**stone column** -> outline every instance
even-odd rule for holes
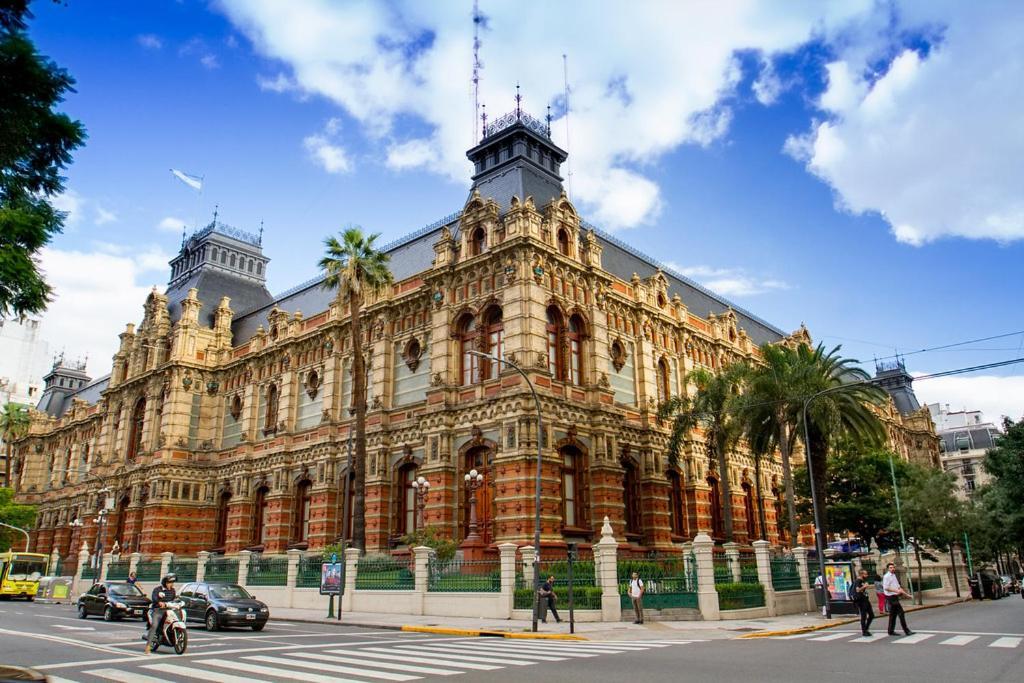
[[[808,549],[800,546],[796,546],[792,550],[793,555],[797,562],[798,571],[800,579],[801,587],[805,594],[805,603],[808,611],[814,610],[815,606],[813,593],[811,590],[808,568]]]
[[[50,557],[50,562],[49,566],[52,573],[57,568],[60,558],[60,554],[56,547],[54,547],[51,552]]]
[[[516,559],[517,545],[513,543],[500,543],[498,547],[500,555],[501,607],[500,612],[503,618],[511,618],[514,605],[516,570]]]
[[[354,603],[354,596],[358,566],[358,562],[361,552],[359,548],[347,548],[344,552],[344,559],[346,568],[343,602],[343,608],[347,611],[352,611],[352,606]]]
[[[296,587],[300,561],[302,557],[302,551],[297,549],[289,549],[287,552],[288,561],[286,585],[288,596],[288,603],[291,607],[294,597],[294,591]]]
[[[137,552],[132,552],[129,557],[130,558],[129,569],[129,575],[134,572],[137,572],[138,565],[141,560],[141,553]]]
[[[201,582],[205,580],[206,566],[210,556],[209,551],[200,551],[197,555],[196,582]]]
[[[775,616],[777,612],[771,570],[771,561],[770,550],[771,544],[765,540],[756,540],[753,544],[757,568],[758,581],[763,587],[765,599],[765,604],[769,612],[769,616]]]
[[[160,577],[161,579],[165,576],[170,573],[170,568],[174,555],[170,552],[162,552],[161,557]]]
[[[684,567],[687,577],[692,570],[691,563],[691,555],[693,552],[693,545],[692,541],[687,541],[682,544],[682,548]]]
[[[595,570],[597,574],[596,579],[602,590],[602,621],[609,622],[621,622],[621,600],[618,588],[617,563],[617,543],[615,539],[609,517],[605,516],[603,522],[600,541],[594,547],[595,559],[597,563]]]
[[[239,552],[238,571],[237,582],[241,587],[245,588],[247,584],[251,554],[251,551],[243,550]]]
[[[108,552],[103,554],[102,559],[101,571],[99,577],[98,581],[106,581],[109,567],[110,563],[112,560],[112,554]],[[56,551],[53,552],[56,554]]]
[[[725,553],[732,576],[734,582],[740,582],[741,578],[741,569],[739,559],[739,544],[733,542],[723,543]]]
[[[429,563],[430,557],[433,551],[430,547],[424,546],[417,546],[412,549],[414,556],[414,575],[415,579],[414,588],[416,595],[413,601],[413,614],[422,615],[424,611],[425,598],[428,591],[429,577]]]
[[[698,585],[697,587],[699,607],[704,621],[712,621],[721,619],[718,596],[715,584],[713,557],[713,550],[714,542],[706,533],[699,533],[693,541],[693,550],[697,566]]]
[[[82,576],[83,570],[89,562],[90,556],[86,542],[83,541],[82,547],[78,554],[78,562],[72,586],[75,595],[79,594],[83,592],[82,581]]]

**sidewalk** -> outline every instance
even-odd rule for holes
[[[563,611],[563,623],[538,624],[538,634],[532,634],[532,621],[407,615],[361,612],[345,612],[339,620],[327,619],[323,610],[276,608],[272,610],[272,619],[292,622],[334,624],[375,629],[417,631],[453,635],[488,635],[505,637],[606,640],[707,640],[776,635],[828,628],[855,622],[856,616],[839,615],[828,621],[818,613],[796,614],[745,620],[707,621],[653,621],[638,625],[627,622],[613,623],[593,622],[575,624],[575,636],[569,635],[568,614]],[[938,607],[965,601],[951,596],[943,596],[929,605],[908,607],[907,612]]]

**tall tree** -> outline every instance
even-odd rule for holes
[[[696,391],[692,396],[687,393],[669,398],[659,406],[658,415],[659,420],[671,420],[671,434],[668,446],[668,457],[671,465],[678,466],[680,455],[686,443],[691,440],[693,432],[698,429],[702,431],[710,465],[718,470],[722,496],[724,531],[726,539],[730,541],[734,539],[731,487],[727,464],[728,454],[743,434],[743,424],[737,416],[737,403],[740,389],[747,371],[745,365],[736,364],[727,366],[715,374],[701,368],[692,371],[688,376],[688,382],[693,384]]]
[[[1013,548],[1019,555],[1024,549],[1024,480],[1024,420],[1016,422],[1006,419],[1003,424],[1004,432],[994,447],[987,451],[983,464],[985,471],[993,477],[981,492],[981,508],[983,521],[993,530],[989,535],[993,554]]]
[[[23,435],[27,432],[30,422],[27,405],[11,402],[4,405],[0,415],[0,437],[3,441],[6,449],[5,470],[5,486],[12,487],[11,471],[12,459],[12,441]]]
[[[30,529],[34,522],[36,511],[35,506],[19,505],[13,502],[14,491],[9,488],[0,488],[0,521],[22,529]],[[21,549],[24,543],[24,536],[16,531],[0,526],[0,552],[5,552],[13,547]]]
[[[901,496],[901,512],[906,531],[915,551],[918,579],[917,584],[921,585],[923,569],[922,550],[924,546],[942,549],[948,548],[958,537],[962,527],[962,502],[955,496],[956,480],[952,474],[935,469],[906,463],[906,477],[899,481]],[[915,591],[917,603],[921,603],[920,591]],[[893,524],[897,523],[894,515]]]
[[[54,110],[73,89],[74,79],[52,61],[38,53],[26,34],[27,20],[32,17],[25,0],[0,0],[0,316],[19,316],[44,311],[51,296],[51,289],[39,269],[35,256],[63,227],[65,214],[52,207],[51,198],[63,191],[65,178],[60,174],[71,161],[71,152],[82,144],[86,137],[82,124]]]
[[[380,291],[394,282],[388,266],[389,256],[375,248],[374,243],[380,234],[364,235],[359,227],[350,227],[342,232],[339,238],[332,236],[325,239],[326,253],[319,264],[325,275],[323,286],[328,289],[337,289],[340,300],[348,304],[352,353],[352,404],[355,420],[355,430],[353,471],[354,477],[353,506],[353,546],[365,550],[366,426],[366,390],[367,380],[361,319],[361,308],[366,294]]]
[[[794,417],[797,434],[804,435],[803,402],[813,397],[808,405],[806,431],[810,441],[803,444],[813,466],[814,484],[820,495],[825,495],[829,473],[829,455],[834,444],[842,438],[857,446],[879,446],[885,441],[885,429],[872,407],[883,404],[887,396],[882,389],[868,382],[870,376],[858,366],[858,360],[841,357],[839,345],[827,352],[820,343],[814,350],[803,343],[796,348],[795,386],[799,389],[798,398],[799,406]],[[828,506],[821,506],[821,533],[827,537],[829,527]]]

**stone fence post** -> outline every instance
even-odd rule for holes
[[[160,578],[158,581],[168,574],[170,573],[170,567],[173,560],[174,554],[170,552],[162,552],[161,555]]]
[[[51,552],[50,557],[50,561],[49,565],[50,571],[49,573],[56,576],[56,569],[58,568],[58,564],[60,560],[60,553],[55,547]]]
[[[246,587],[249,573],[249,568],[252,552],[247,550],[243,550],[239,552],[237,583],[244,588]]]
[[[734,542],[728,542],[723,544],[728,565],[731,572],[733,582],[740,582],[741,578],[741,572],[739,548],[739,544]]]
[[[138,565],[141,560],[141,553],[137,552],[132,552],[129,557],[129,575],[134,572],[137,572]]]
[[[793,555],[797,562],[798,573],[800,578],[801,589],[804,591],[806,609],[810,611],[815,609],[814,597],[811,590],[808,567],[808,549],[800,546],[792,548]]]
[[[513,543],[500,543],[498,547],[500,555],[500,590],[501,600],[500,613],[511,619],[514,606],[514,598],[516,586],[516,561],[517,545]]]
[[[697,566],[698,585],[697,587],[699,607],[704,621],[720,620],[720,612],[718,595],[715,585],[713,554],[714,541],[705,533],[699,533],[693,541],[693,550]]]
[[[90,558],[90,554],[86,543],[84,540],[82,547],[78,554],[78,562],[73,582],[73,591],[75,595],[84,592],[82,586],[82,575],[84,568],[88,565]]]
[[[199,551],[197,554],[196,581],[201,582],[205,580],[206,566],[210,556],[209,551]]]
[[[106,581],[108,572],[109,566],[112,560],[112,554],[108,552],[103,554],[102,558],[102,562],[101,569],[99,576],[99,581]]]
[[[288,562],[286,584],[289,594],[288,604],[292,605],[293,595],[292,591],[297,587],[297,582],[300,562],[304,553],[297,549],[288,549],[287,554]]]
[[[345,580],[343,602],[343,608],[347,611],[353,611],[352,605],[353,605],[358,567],[358,563],[361,553],[360,549],[356,548],[346,548],[344,552],[345,570]]]
[[[534,581],[533,578],[534,567],[536,560],[536,552],[534,547],[528,545],[520,548],[522,560],[522,569],[524,578],[526,582],[532,589]],[[533,610],[535,598],[531,597],[530,609]]]
[[[605,516],[601,531],[601,540],[594,546],[595,558],[597,562],[595,570],[598,574],[595,578],[602,590],[602,622],[620,622],[622,617],[621,602],[618,587],[617,564],[617,541],[615,540],[609,517]]]
[[[413,614],[422,615],[424,611],[425,598],[428,591],[429,579],[429,564],[431,555],[433,551],[429,546],[417,546],[412,549],[414,556],[414,571],[416,596],[413,602]]]
[[[758,580],[761,584],[763,588],[765,597],[765,604],[769,612],[769,616],[775,616],[777,612],[774,587],[772,581],[770,543],[765,540],[757,540],[753,544],[757,568]]]

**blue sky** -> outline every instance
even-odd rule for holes
[[[806,322],[814,337],[862,359],[1022,329],[1024,133],[1020,127],[1022,12],[1009,4],[991,3],[980,12],[961,3],[802,3],[711,6],[594,5],[584,14],[569,5],[484,2],[482,97],[491,116],[512,108],[515,80],[521,82],[525,108],[541,116],[549,102],[562,113],[562,53],[568,53],[572,111],[569,118],[574,200],[589,219],[788,331]],[[88,144],[76,154],[62,206],[72,211],[68,228],[43,258],[59,294],[45,321],[52,347],[89,357],[93,374],[105,373],[122,324],[138,320],[147,289],[166,282],[166,261],[181,241],[180,223],[208,222],[216,204],[222,221],[255,232],[263,220],[271,291],[280,291],[314,275],[323,236],[352,222],[381,233],[387,242],[462,207],[470,175],[461,155],[472,144],[471,3],[222,2],[68,2],[65,6],[37,1],[31,33],[41,50],[72,72],[79,85],[64,107],[89,130]],[[920,398],[1020,417],[1024,410],[1024,368],[1013,366],[978,376],[921,382]],[[1020,357],[1024,334],[960,349],[909,356],[908,370],[923,373]],[[172,166],[206,178],[201,197],[171,177]],[[564,144],[564,119],[554,123],[555,139]]]

